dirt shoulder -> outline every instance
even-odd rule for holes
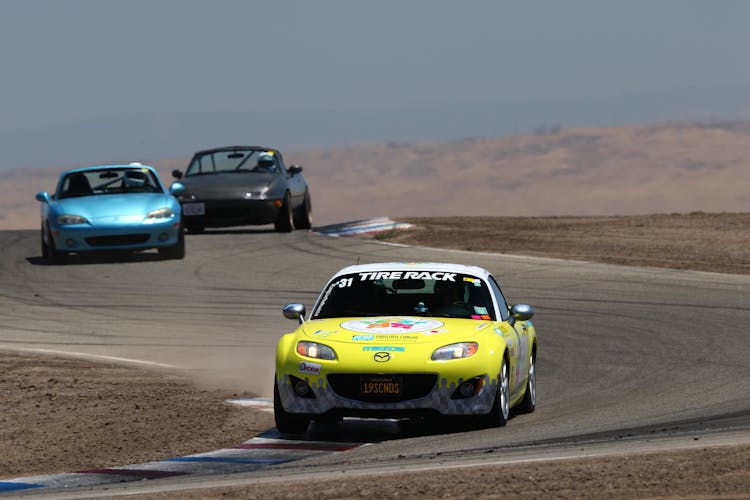
[[[23,353],[0,352],[0,393],[2,397],[2,411],[0,415],[0,480],[36,474],[63,472],[138,463],[211,450],[237,444],[273,427],[273,417],[270,413],[250,412],[223,401],[237,395],[225,391],[201,389],[195,386],[186,375],[75,359]]]
[[[63,472],[144,462],[217,449],[239,443],[273,427],[273,416],[223,403],[235,393],[197,388],[184,374],[39,355],[0,353],[0,392],[3,401],[0,417],[0,480],[43,473]],[[183,498],[348,498],[366,496],[422,498],[510,497],[527,498],[630,498],[635,497],[750,498],[750,447],[728,447],[659,454],[466,469],[436,473],[383,475],[372,481],[353,480],[285,485],[269,485],[179,493]],[[389,241],[425,246],[578,259],[613,263],[750,274],[750,214],[697,214],[620,217],[441,218],[408,220],[418,226],[413,230],[381,237]]]

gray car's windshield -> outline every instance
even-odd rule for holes
[[[465,274],[436,271],[376,271],[339,276],[330,283],[324,291],[313,315],[312,319],[360,316],[373,316],[396,315],[448,317],[487,320],[495,320],[495,311],[488,287],[482,279]]]
[[[228,150],[209,152],[196,155],[192,160],[186,171],[186,176],[202,175],[220,173],[279,173],[278,159],[273,151],[263,150]]]

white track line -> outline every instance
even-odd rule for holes
[[[37,348],[24,348],[0,346],[0,349],[8,351],[25,352],[79,358],[100,361],[108,361],[125,364],[143,365],[147,366],[172,369],[178,369],[178,366],[168,364],[149,361],[134,359],[111,356],[93,354],[80,352],[63,351]]]

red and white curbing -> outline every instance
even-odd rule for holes
[[[354,449],[369,443],[348,443],[288,439],[274,429],[233,447],[209,452],[162,460],[113,468],[83,470],[67,473],[32,476],[0,481],[0,493],[18,492],[35,488],[61,488],[102,485],[107,484],[188,475],[201,475],[249,472],[270,466],[317,456]],[[267,399],[240,399],[229,402],[259,408],[266,408],[271,405]]]

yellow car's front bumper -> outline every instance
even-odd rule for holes
[[[325,377],[297,377],[296,375],[280,374],[277,379],[279,393],[284,410],[290,413],[313,415],[321,415],[331,412],[343,416],[383,416],[390,413],[395,416],[434,412],[445,415],[476,415],[489,413],[494,402],[497,386],[496,379],[491,379],[486,375],[482,375],[482,386],[477,394],[467,398],[453,398],[463,379],[449,380],[435,375],[435,384],[427,394],[418,398],[392,402],[380,402],[364,401],[339,395],[332,388]],[[308,384],[313,396],[301,397],[295,391],[294,386],[300,379]],[[408,384],[409,374],[404,374],[402,379]],[[351,377],[358,377],[358,374],[350,374]]]

